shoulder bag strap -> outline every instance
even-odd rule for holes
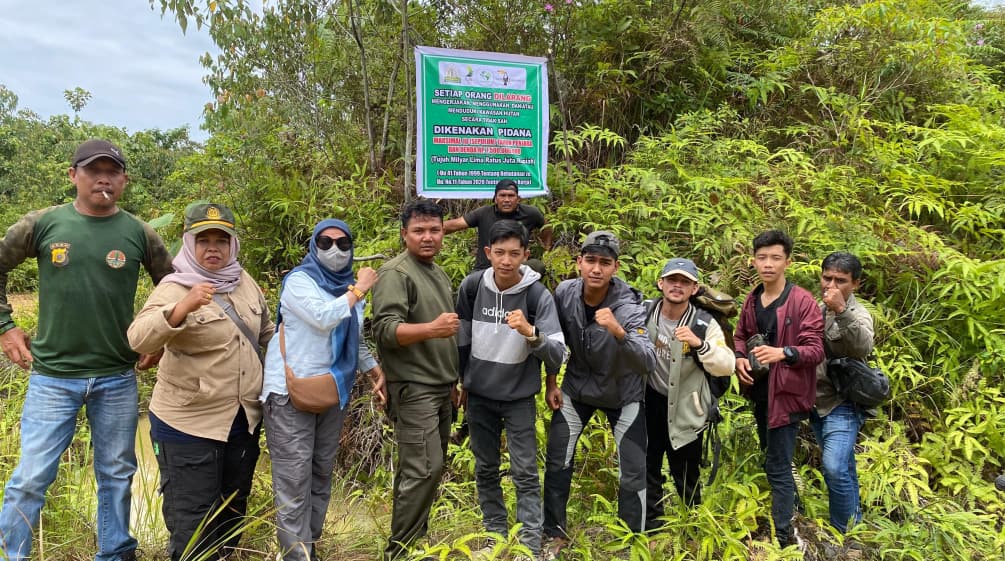
[[[289,369],[286,359],[285,334],[284,326],[284,322],[279,324],[279,342],[281,355],[285,368]]]
[[[236,311],[230,303],[219,294],[214,294],[212,298],[223,310],[253,347],[257,356],[261,359],[261,349],[257,338],[248,325],[237,315]]]

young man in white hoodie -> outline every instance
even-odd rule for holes
[[[521,525],[520,540],[536,557],[540,552],[542,525],[540,478],[537,466],[536,417],[536,396],[541,390],[541,363],[550,375],[558,374],[563,359],[565,343],[552,295],[539,281],[540,275],[524,264],[529,256],[527,230],[515,220],[501,220],[492,226],[485,252],[491,264],[489,269],[473,272],[460,284],[456,309],[460,322],[458,338],[462,390],[461,399],[466,401],[466,414],[470,428],[470,442],[476,463],[476,484],[485,530],[506,536],[508,532],[507,513],[500,484],[500,456],[501,434],[505,427],[510,455],[510,473],[517,491],[516,518]]]

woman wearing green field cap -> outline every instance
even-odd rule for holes
[[[166,276],[155,289],[127,332],[131,346],[140,353],[164,351],[150,403],[151,437],[160,470],[164,518],[170,534],[169,554],[172,559],[213,557],[220,548],[234,548],[238,543],[258,454],[262,409],[258,400],[264,373],[260,353],[275,332],[262,291],[238,262],[239,245],[232,212],[224,205],[197,203],[186,208],[182,248],[172,262],[176,273]]]

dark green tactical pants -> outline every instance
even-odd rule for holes
[[[450,385],[434,386],[408,382],[389,382],[388,387],[388,408],[398,449],[393,487],[393,507],[390,539],[384,553],[384,559],[393,559],[404,554],[411,543],[426,534],[430,509],[436,495],[445,463],[451,418]]]

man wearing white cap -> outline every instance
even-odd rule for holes
[[[646,408],[648,437],[647,460],[647,487],[646,530],[652,530],[664,524],[658,519],[664,515],[663,494],[664,476],[662,467],[665,456],[677,493],[685,504],[692,506],[701,502],[699,475],[703,432],[708,426],[713,398],[706,376],[731,376],[734,365],[733,351],[726,344],[722,329],[711,314],[691,304],[690,299],[699,289],[699,272],[692,260],[674,257],[666,263],[657,282],[663,297],[648,301],[647,330],[656,350],[656,371],[647,379]]]

